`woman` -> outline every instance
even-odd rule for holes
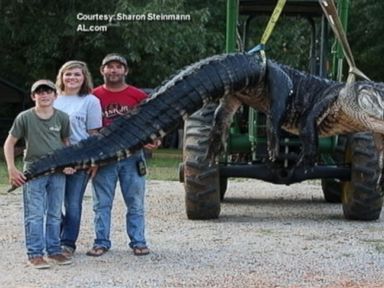
[[[75,144],[95,133],[102,125],[102,115],[100,103],[97,97],[90,94],[93,87],[91,76],[86,63],[79,61],[67,61],[60,69],[57,76],[56,83],[58,90],[58,97],[54,103],[54,107],[65,112],[69,115],[71,132],[70,137],[70,144]],[[61,244],[65,255],[71,257],[76,249],[76,241],[79,234],[82,209],[82,202],[84,194],[89,177],[88,171],[80,170],[73,174],[66,176],[66,184],[64,204],[64,210],[61,234]]]

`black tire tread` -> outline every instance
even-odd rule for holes
[[[185,123],[185,142],[183,152],[184,168],[184,184],[186,195],[185,200],[187,217],[192,220],[205,220],[218,218],[220,213],[220,189],[218,165],[209,165],[209,161],[205,158],[208,148],[209,140],[214,114],[217,104],[212,103],[204,107],[195,113],[191,115]]]
[[[348,219],[355,220],[361,220],[370,221],[379,219],[382,208],[383,202],[382,182],[379,186],[377,183],[381,176],[380,166],[378,164],[378,153],[374,145],[372,133],[357,133],[349,136],[348,143],[351,154],[351,181],[344,185],[342,199],[344,216]]]

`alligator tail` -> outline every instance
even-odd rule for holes
[[[209,102],[214,101],[226,95],[237,92],[257,84],[263,71],[262,63],[257,55],[243,54],[225,54],[211,57],[200,61],[187,67],[156,90],[149,99],[137,107],[135,111],[127,115],[122,116],[117,119],[109,126],[101,130],[99,135],[88,138],[75,145],[63,148],[45,156],[34,162],[25,174],[28,180],[42,175],[60,171],[65,167],[73,167],[79,169],[85,169],[94,165],[101,165],[128,157],[146,144],[157,138],[165,135],[178,127],[180,122]]]

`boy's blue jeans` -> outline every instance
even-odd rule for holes
[[[130,240],[129,246],[132,248],[137,247],[146,247],[145,232],[144,197],[145,195],[145,177],[138,174],[137,161],[144,161],[143,151],[139,152],[126,159],[113,164],[101,167],[92,181],[93,185],[93,189],[94,205],[93,209],[95,213],[94,221],[96,238],[93,247],[102,247],[110,249],[111,245],[110,236],[111,218],[111,214],[117,181],[119,180],[122,193],[127,208],[126,217],[126,230]]]
[[[61,212],[64,196],[65,182],[65,178],[64,174],[51,174],[53,175],[44,176],[28,181],[23,188],[24,211],[25,231],[26,245],[28,258],[31,258],[44,255],[44,249],[50,255],[55,255],[61,253],[60,239]]]
[[[90,175],[85,170],[81,170],[71,175],[66,175],[66,183],[64,201],[64,211],[62,220],[61,239],[61,245],[63,245],[76,249],[76,242],[79,234],[82,211],[82,204],[84,195],[88,181]]]

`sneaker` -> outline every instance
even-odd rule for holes
[[[37,256],[29,259],[29,266],[34,268],[37,269],[46,269],[50,268],[50,264],[41,256]]]
[[[62,247],[61,245],[62,250],[62,254],[68,258],[71,259],[73,257],[75,250],[74,248],[67,246],[63,245]]]
[[[72,263],[71,259],[62,254],[57,254],[55,255],[49,255],[48,257],[48,261],[52,262],[53,264],[62,265],[68,265]]]

